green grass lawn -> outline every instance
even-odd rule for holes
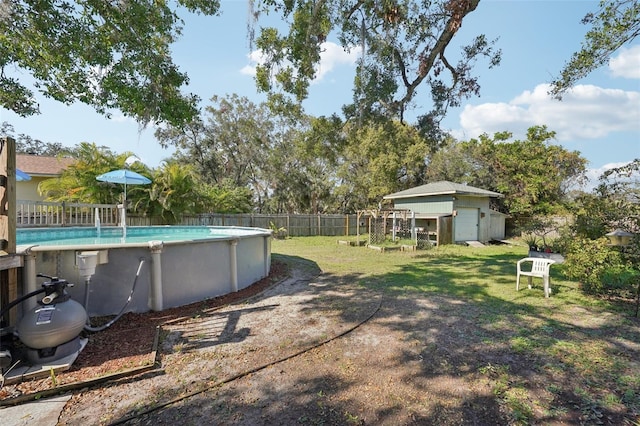
[[[633,306],[582,295],[578,283],[565,279],[561,263],[551,266],[551,298],[544,298],[541,279],[534,279],[534,289],[528,290],[525,278],[518,292],[515,285],[517,260],[527,256],[527,246],[490,246],[479,248],[451,245],[415,252],[377,252],[364,247],[356,247],[337,244],[338,237],[304,237],[273,241],[272,250],[275,259],[286,259],[292,256],[313,262],[326,274],[352,277],[361,285],[381,292],[388,297],[409,297],[413,294],[445,296],[463,301],[456,315],[464,315],[465,306],[473,306],[476,313],[473,320],[485,334],[481,337],[489,345],[531,360],[531,367],[549,380],[546,386],[547,399],[542,400],[531,393],[526,382],[511,373],[508,365],[485,365],[477,369],[478,378],[485,376],[515,423],[526,424],[539,421],[541,411],[549,422],[569,409],[579,412],[578,421],[583,424],[607,424],[606,413],[622,413],[627,424],[640,425],[640,321],[633,317]]]
[[[434,292],[441,294],[455,295],[477,301],[502,305],[501,301],[507,301],[512,305],[536,307],[553,310],[569,303],[607,311],[618,311],[624,309],[632,313],[631,306],[624,307],[601,300],[585,296],[580,292],[578,283],[567,280],[562,276],[562,265],[556,264],[551,267],[553,297],[545,300],[542,296],[542,284],[540,279],[534,279],[534,290],[526,289],[526,277],[522,279],[521,291],[515,292],[516,261],[527,256],[528,248],[523,245],[519,246],[495,245],[478,248],[455,245],[447,245],[437,248],[412,252],[393,251],[382,253],[362,247],[338,245],[336,237],[301,237],[273,241],[272,253],[301,257],[315,262],[323,272],[333,274],[347,274],[359,277],[363,285],[371,286],[387,292],[406,292],[415,291],[423,293]]]

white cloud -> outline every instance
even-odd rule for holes
[[[320,54],[320,62],[316,67],[316,77],[313,81],[314,84],[319,82],[339,65],[353,65],[356,61],[360,53],[360,47],[355,47],[348,52],[343,49],[340,45],[332,42],[326,42],[321,45],[322,50]],[[240,70],[241,74],[255,76],[256,72],[256,66],[264,63],[266,58],[261,50],[256,50],[247,55],[250,63]]]
[[[109,117],[113,122],[120,123],[138,123],[132,117],[126,116],[121,112],[116,110]]]
[[[540,84],[532,91],[526,91],[507,103],[487,103],[475,106],[467,104],[460,116],[461,132],[467,138],[474,138],[485,132],[490,135],[499,131],[511,131],[516,139],[524,137],[528,128],[534,125],[544,125],[556,132],[558,141],[601,138],[613,132],[638,130],[638,123],[640,123],[640,92],[606,89],[591,85],[579,85],[567,92],[562,101],[557,101],[548,95],[549,85]]]
[[[607,171],[612,169],[621,167],[626,165],[631,162],[617,162],[615,163],[608,163],[598,168],[592,168],[587,170],[587,176],[591,182],[597,182],[602,174]]]
[[[596,188],[600,182],[599,179],[602,174],[607,171],[612,169],[621,167],[626,165],[631,162],[617,162],[615,163],[608,163],[598,168],[588,168],[585,173],[587,180],[583,189],[585,191],[589,192]]]
[[[340,46],[332,42],[326,42],[321,45],[322,49],[320,56],[321,58],[320,63],[316,69],[317,74],[314,82],[319,82],[329,73],[334,70],[334,68],[342,64],[351,66],[355,64],[361,51],[361,47],[356,47],[347,52]]]
[[[631,79],[640,79],[640,45],[636,45],[629,48],[621,48],[618,55],[614,58],[611,58],[609,62],[609,68],[611,71],[613,76]]]
[[[242,68],[239,72],[244,75],[255,76],[256,74],[256,65],[260,65],[264,63],[266,59],[261,49],[253,51],[247,55],[250,63]]]

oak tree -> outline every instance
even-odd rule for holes
[[[265,92],[291,95],[292,103],[299,102],[307,97],[310,83],[317,75],[323,45],[330,33],[334,33],[345,50],[362,49],[354,85],[353,104],[345,107],[345,113],[348,118],[368,119],[382,115],[402,121],[404,112],[413,105],[420,89],[430,94],[433,105],[429,116],[438,123],[449,107],[459,105],[462,100],[479,92],[478,80],[471,72],[478,58],[486,57],[491,67],[500,63],[500,53],[484,35],[478,35],[456,55],[449,48],[465,17],[476,10],[480,0],[296,0],[252,0],[256,21],[264,14],[276,12],[289,26],[282,34],[277,26],[263,27],[254,42],[265,57],[265,62],[257,67],[256,80],[259,88]]]
[[[584,39],[581,50],[573,54],[570,60],[565,66],[558,77],[552,82],[551,94],[559,98],[579,80],[609,61],[611,55],[623,46],[633,41],[640,33],[640,3],[636,0],[602,0],[600,4],[598,11],[588,14],[583,18],[582,23],[591,26]]]
[[[166,0],[123,0],[115,1],[93,0],[5,0],[0,3],[0,107],[10,110],[21,116],[38,114],[39,108],[33,89],[66,105],[78,101],[91,106],[101,113],[108,114],[111,109],[116,109],[144,124],[148,123],[167,122],[177,125],[189,121],[196,113],[197,95],[181,93],[182,86],[188,83],[188,76],[172,62],[170,46],[180,34],[182,22],[176,11],[176,5]],[[219,0],[177,0],[177,5],[185,7],[188,11],[210,15],[218,12]]]

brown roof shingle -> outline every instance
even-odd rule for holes
[[[30,175],[41,176],[58,176],[70,165],[76,161],[72,158],[63,158],[43,156],[16,154],[16,167]]]

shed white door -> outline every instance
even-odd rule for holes
[[[479,210],[476,208],[457,208],[457,215],[455,218],[455,241],[474,241],[478,240]]]

